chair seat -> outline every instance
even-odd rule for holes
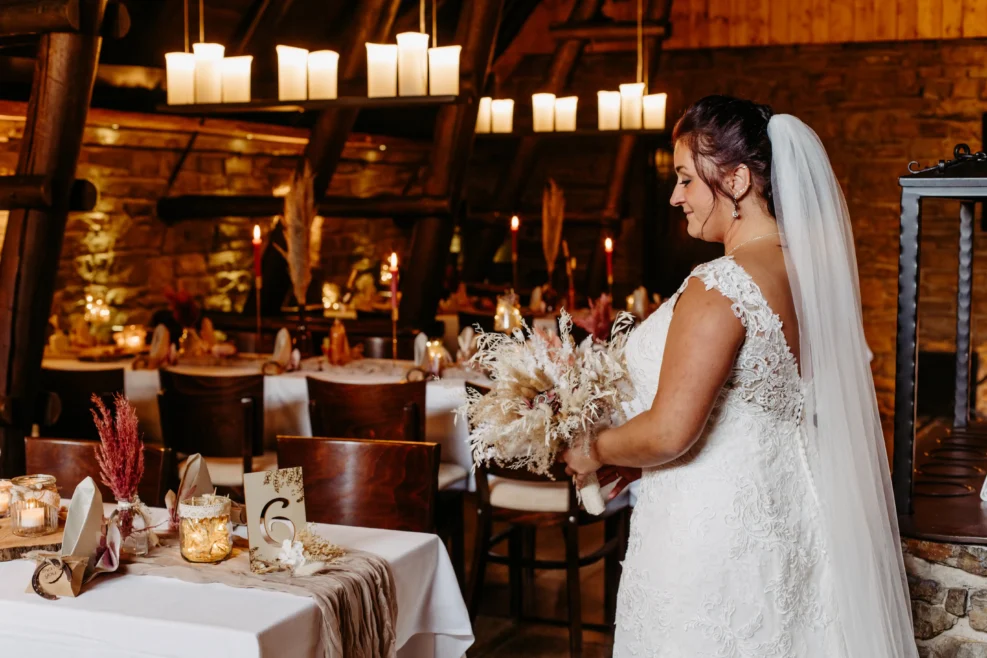
[[[490,475],[488,479],[491,507],[531,512],[549,512],[564,513],[568,511],[569,503],[568,482],[538,482],[509,479]],[[629,492],[626,487],[625,490],[613,500],[607,503],[607,512],[613,511],[628,506]]]
[[[243,483],[243,461],[241,457],[204,457],[212,481],[215,486],[232,487],[241,487]],[[252,471],[259,472],[277,469],[277,453],[272,451],[253,458]],[[187,458],[183,458],[178,467],[179,479],[183,476],[186,468]]]
[[[446,462],[440,462],[438,472],[438,490],[465,490],[468,471],[463,467],[458,464]]]

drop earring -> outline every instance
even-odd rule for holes
[[[734,195],[734,209],[732,213],[732,216],[735,220],[740,218],[739,205],[738,196]]]

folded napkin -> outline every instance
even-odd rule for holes
[[[215,488],[212,482],[206,461],[198,452],[186,458],[185,469],[178,487],[178,493],[169,490],[165,498],[165,504],[168,511],[172,527],[177,529],[178,521],[178,505],[181,501],[194,496],[200,496],[215,493]]]
[[[33,591],[47,599],[54,599],[60,596],[76,597],[80,592],[88,570],[91,574],[95,568],[97,553],[101,542],[103,515],[102,497],[91,477],[86,477],[75,489],[66,519],[61,549],[59,553],[34,552],[29,555],[37,560],[37,565],[28,591]]]
[[[218,342],[212,321],[208,318],[204,318],[201,323],[199,334],[201,340],[207,348],[210,348]]]
[[[272,356],[272,361],[276,363],[283,368],[287,368],[290,362],[292,349],[291,344],[291,338],[290,334],[286,328],[281,328],[278,332],[276,336],[274,348]]]
[[[457,338],[459,347],[456,358],[456,363],[465,363],[476,353],[476,338],[474,329],[471,327],[465,327]]]
[[[416,365],[421,366],[427,365],[428,359],[428,345],[429,341],[428,336],[423,332],[421,332],[416,335],[414,342],[414,361]]]

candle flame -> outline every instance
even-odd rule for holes
[[[261,230],[259,225],[255,225],[253,229],[253,242],[256,244],[260,244],[261,240]]]
[[[607,237],[605,240],[605,250],[608,254],[613,252],[613,242],[611,238]]]
[[[391,271],[398,270],[398,257],[396,252],[392,252],[391,256],[389,258],[389,263]]]
[[[519,228],[519,219],[517,215],[513,215],[511,219],[511,230],[516,232]]]

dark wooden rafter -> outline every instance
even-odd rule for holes
[[[7,476],[24,473],[24,437],[29,431],[36,399],[48,320],[63,237],[68,214],[70,193],[81,147],[102,39],[99,34],[108,0],[79,0],[79,31],[75,33],[54,33],[42,35],[39,41],[36,69],[16,174],[20,176],[43,176],[51,178],[51,208],[46,210],[22,209],[10,211],[0,259],[0,436],[2,473]]]
[[[430,216],[415,222],[408,262],[412,264],[402,277],[401,288],[400,320],[403,326],[425,326],[432,321],[442,293],[442,281],[455,224],[454,216]],[[429,168],[421,185],[425,196],[449,198],[455,213],[461,197],[465,173],[474,141],[475,126],[478,107],[477,102],[464,105],[445,106],[440,109],[436,121]],[[475,0],[462,5],[456,36],[456,43],[462,44],[461,79],[466,91],[474,93],[483,88],[491,63],[504,0]]]
[[[0,3],[0,36],[13,36],[29,34],[64,32],[78,33],[81,27],[80,8],[80,0],[14,0]]]
[[[52,208],[54,183],[50,177],[42,175],[33,175],[25,176],[0,176],[0,210],[29,209],[43,210]],[[68,210],[73,211],[92,211],[98,199],[98,192],[94,184],[87,180],[74,180],[70,186]]]
[[[620,22],[608,21],[589,21],[581,23],[575,22],[552,26],[549,31],[552,37],[562,40],[576,39],[593,41],[594,40],[604,41],[636,39],[638,34],[637,22],[624,21]],[[642,33],[645,38],[666,38],[669,32],[667,24],[663,22],[646,21],[642,26]]]

